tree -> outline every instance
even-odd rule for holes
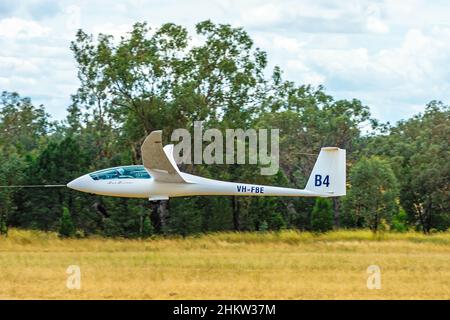
[[[71,45],[78,65],[78,75],[81,85],[73,99],[70,115],[71,128],[76,128],[76,120],[84,112],[98,133],[95,144],[99,146],[98,150],[108,149],[100,146],[110,140],[107,136],[113,126],[119,127],[122,131],[117,140],[121,142],[116,149],[130,148],[132,162],[140,162],[140,147],[146,135],[156,129],[162,129],[168,132],[175,128],[192,128],[192,119],[203,120],[221,128],[246,128],[255,110],[264,89],[264,69],[267,63],[266,54],[253,46],[253,42],[243,28],[234,28],[226,24],[217,25],[208,20],[196,24],[196,33],[204,40],[200,45],[190,46],[187,29],[169,22],[152,32],[146,23],[136,23],[127,37],[122,38],[117,45],[113,40],[113,36],[99,34],[98,41],[94,42],[93,37],[80,30]],[[156,225],[164,224],[169,215],[167,201],[160,201],[158,205],[159,221]],[[234,199],[235,208],[234,213],[235,228],[239,228],[239,200]],[[238,168],[236,177],[242,174]]]
[[[397,214],[392,217],[391,230],[399,232],[406,232],[408,229],[407,215],[403,208],[400,208],[400,209]]]
[[[410,119],[400,122],[394,127],[390,128],[389,134],[377,136],[370,139],[365,147],[365,154],[378,154],[389,160],[395,172],[400,184],[400,203],[407,213],[409,223],[414,225],[425,233],[429,233],[432,229],[441,230],[447,230],[450,226],[450,201],[448,194],[450,189],[448,181],[450,180],[450,154],[448,140],[450,133],[450,107],[438,101],[431,101],[427,106],[425,112],[417,115]]]
[[[148,215],[146,215],[142,217],[141,238],[147,238],[153,235],[154,231],[153,226],[150,219]]]
[[[6,216],[2,213],[0,216],[0,235],[7,235],[8,231],[7,221],[6,220]]]
[[[267,230],[274,230],[278,231],[286,227],[286,223],[285,218],[283,215],[283,207],[275,197],[254,197],[250,199],[248,207],[248,223],[245,225],[243,230],[262,230],[263,227]]]
[[[0,148],[3,153],[7,155],[15,153],[23,155],[37,148],[47,135],[53,125],[49,121],[49,116],[45,111],[43,106],[36,107],[32,103],[30,98],[22,98],[17,92],[9,92],[3,91],[0,97]]]
[[[368,107],[363,105],[360,100],[334,100],[332,96],[325,93],[324,88],[320,86],[316,88],[309,85],[298,86],[292,82],[282,80],[280,69],[275,69],[271,86],[272,90],[267,95],[262,106],[263,110],[257,122],[260,126],[268,128],[279,128],[282,135],[280,139],[280,165],[289,180],[294,187],[303,188],[314,165],[316,157],[305,156],[307,154],[316,153],[323,146],[337,146],[347,150],[347,157],[350,162],[356,156],[361,136],[361,127],[372,122]],[[299,216],[308,216],[314,202],[307,199],[295,199],[288,202],[298,204],[296,210]],[[340,224],[340,198],[333,198],[334,225],[337,229]],[[301,219],[309,224],[309,219]]]
[[[26,166],[22,158],[16,153],[10,154],[0,153],[0,186],[2,186],[0,189],[0,233],[7,233],[8,227],[10,225],[14,225],[14,219],[15,215],[20,214],[20,208],[17,197],[20,189],[12,186],[21,184],[24,180],[23,172],[26,170]],[[1,152],[1,145],[0,150]]]
[[[258,227],[258,231],[263,232],[264,232],[268,231],[269,227],[267,222],[264,219],[260,224],[259,229]]]
[[[82,226],[86,226],[90,219],[86,219],[89,215],[89,211],[94,211],[86,203],[87,195],[76,194],[71,190],[64,188],[35,188],[32,193],[29,189],[23,189],[19,190],[17,196],[18,204],[23,212],[14,216],[14,222],[19,225],[46,230],[56,230],[58,227],[59,212],[64,211],[63,207],[67,207],[73,214],[73,219]],[[35,156],[28,156],[26,159],[26,167],[22,173],[24,176],[22,183],[32,185],[53,184],[64,185],[75,178],[80,176],[88,171],[88,160],[84,151],[75,137],[68,136],[60,140],[56,138],[48,142],[46,146]],[[78,206],[82,203],[84,204],[83,209]],[[47,205],[35,205],[44,203]],[[78,199],[76,204],[74,199]]]
[[[4,91],[1,95],[0,100],[0,185],[5,186],[10,186],[19,185],[25,182],[24,172],[26,171],[26,163],[25,158],[32,156],[40,146],[45,143],[53,125],[49,121],[49,117],[42,105],[37,107],[33,105],[30,98],[22,97],[17,92],[8,92]],[[17,215],[21,214],[21,203],[19,195],[21,190],[17,188],[0,188],[0,232],[6,232],[8,225],[14,225]]]
[[[65,237],[63,238],[71,237],[75,235],[75,228],[68,208],[67,207],[63,207],[63,211],[62,216],[60,220],[60,226],[58,232],[60,237]]]
[[[193,198],[180,198],[174,199],[171,203],[171,213],[168,219],[167,223],[164,227],[163,231],[167,234],[178,234],[184,237],[188,236],[190,234],[195,234],[201,232],[201,217],[199,213],[200,209],[196,205],[197,197]]]
[[[450,165],[450,152],[448,141],[450,134],[450,108],[432,101],[428,106],[424,114],[404,124],[406,134],[416,126],[420,127],[420,133],[411,139],[410,152],[414,152],[407,159],[408,165],[403,172],[406,178],[402,181],[401,196],[402,206],[407,210],[425,233],[429,233],[433,228],[443,231],[450,227],[450,201],[449,197]]]
[[[8,212],[10,211],[13,204],[12,201],[11,192],[12,194],[11,189],[4,189],[0,190],[0,235],[6,235],[8,231]],[[3,170],[1,170],[0,173],[0,185],[4,185],[6,179],[4,177]],[[3,167],[4,163],[3,162],[0,164],[0,168]]]
[[[321,198],[317,198],[313,209],[311,215],[311,227],[312,231],[325,232],[333,229],[333,214],[332,203],[329,199]]]
[[[108,197],[103,199],[104,206],[107,208],[108,216],[103,219],[103,229],[102,231],[104,235],[112,237],[135,238],[141,238],[151,234],[149,233],[154,231],[150,229],[150,225],[146,224],[145,217],[148,216],[148,204],[141,199],[132,199]]]
[[[389,164],[385,161],[377,157],[363,158],[354,165],[350,173],[350,183],[351,187],[348,193],[344,203],[347,219],[352,227],[368,227],[374,232],[378,231],[382,219],[390,222],[393,215],[398,212],[397,197],[398,199],[398,185],[397,180]]]

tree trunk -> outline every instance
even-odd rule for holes
[[[295,208],[294,204],[290,201],[282,200],[286,208],[286,213],[285,218],[287,223],[287,227],[289,228],[292,227],[292,217],[298,216],[297,215],[297,211]]]
[[[376,233],[378,232],[379,218],[378,211],[376,211],[375,216],[374,223],[372,229],[373,232]]]
[[[334,225],[335,229],[339,229],[340,227],[340,203],[339,198],[333,197],[335,198],[332,198],[333,203],[334,221]]]
[[[426,224],[426,228],[428,235],[431,231],[432,227],[432,203],[430,199],[431,198],[428,198],[427,205],[425,210]]]
[[[236,196],[232,196],[232,201],[233,219],[233,224],[235,232],[240,230],[240,209],[239,202]]]
[[[3,212],[0,209],[0,235],[7,235],[8,229],[7,217],[7,213]]]
[[[169,215],[169,209],[168,200],[162,200],[151,204],[151,217],[152,223],[155,228],[156,233],[164,233],[167,224],[167,220]]]
[[[416,214],[419,218],[420,223],[422,227],[422,231],[426,234],[428,233],[427,231],[425,219],[424,218],[423,207],[420,203],[418,204],[414,204],[414,208],[416,212]]]

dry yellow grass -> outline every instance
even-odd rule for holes
[[[450,232],[427,236],[416,233],[397,234],[389,233],[375,237],[369,231],[349,231],[333,232],[319,236],[291,231],[267,234],[255,233],[220,233],[186,238],[156,239],[143,241],[99,238],[61,240],[55,234],[20,230],[12,230],[7,238],[0,238],[0,299],[7,299],[231,299],[446,299],[450,299]],[[66,286],[66,270],[69,265],[78,265],[81,269],[81,290],[69,290]],[[370,265],[378,265],[381,269],[381,290],[369,290],[366,285],[367,277],[366,269]]]

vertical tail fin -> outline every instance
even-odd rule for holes
[[[306,186],[306,190],[310,191],[318,196],[327,197],[346,196],[346,150],[340,149],[336,147],[326,147],[321,149],[320,153],[313,169]]]

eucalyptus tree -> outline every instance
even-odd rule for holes
[[[445,230],[450,227],[450,202],[449,198],[450,188],[450,150],[449,146],[450,126],[450,107],[441,102],[431,101],[427,106],[425,112],[417,115],[410,119],[400,122],[392,128],[389,135],[379,137],[367,147],[374,152],[389,157],[400,183],[400,203],[407,213],[409,218],[409,222],[428,234],[432,229]]]
[[[8,224],[14,224],[15,217],[21,214],[20,197],[20,189],[8,187],[26,183],[28,178],[24,173],[27,166],[27,160],[36,156],[47,141],[54,124],[50,122],[49,116],[45,111],[43,105],[35,106],[32,102],[30,98],[22,97],[16,92],[8,92],[4,91],[1,95],[0,100],[0,185],[7,186],[7,188],[0,188],[0,232],[6,231]]]
[[[344,202],[347,224],[350,227],[368,227],[374,232],[378,231],[382,223],[390,223],[392,218],[398,211],[398,207],[397,202],[399,189],[396,177],[388,162],[375,157],[363,158],[356,163],[351,170],[349,180],[351,187]]]
[[[348,159],[350,163],[355,160],[354,152],[358,150],[359,141],[364,127],[370,125],[372,121],[368,107],[363,105],[360,100],[336,100],[331,96],[327,94],[322,86],[314,87],[310,85],[297,85],[292,82],[283,80],[281,70],[276,68],[273,75],[269,91],[263,105],[264,111],[259,120],[261,125],[267,127],[275,127],[280,129],[280,166],[290,182],[297,187],[302,187],[306,184],[306,180],[314,164],[315,158],[313,154],[323,146],[337,146],[347,150]],[[309,200],[301,199],[292,199],[287,206],[291,212],[299,214],[300,224],[305,225],[309,224],[309,215],[315,202]],[[340,224],[340,202],[339,198],[333,198],[334,223],[337,228]]]
[[[194,120],[205,120],[205,127],[212,126],[221,128],[234,127],[244,128],[249,125],[264,90],[264,69],[267,63],[265,53],[253,47],[253,42],[247,33],[241,28],[235,28],[225,24],[216,25],[210,21],[203,21],[196,25],[196,44],[188,34],[187,29],[169,22],[154,30],[145,23],[136,23],[128,34],[117,41],[112,36],[101,34],[97,39],[81,30],[77,33],[76,38],[71,47],[78,65],[78,76],[80,80],[80,87],[73,97],[74,102],[70,112],[71,116],[81,118],[86,117],[85,127],[93,126],[99,137],[96,141],[103,146],[98,149],[106,149],[111,140],[110,132],[119,145],[114,149],[130,154],[132,162],[140,162],[139,147],[147,134],[156,129],[162,129],[169,133],[175,128],[191,128]],[[162,216],[167,214],[166,205],[163,201],[159,206]]]
[[[0,146],[2,153],[10,155],[14,153],[23,155],[37,149],[51,129],[52,125],[49,120],[49,116],[45,111],[43,105],[37,106],[33,105],[30,98],[22,97],[17,92],[8,92],[4,91],[1,95],[0,100]]]

